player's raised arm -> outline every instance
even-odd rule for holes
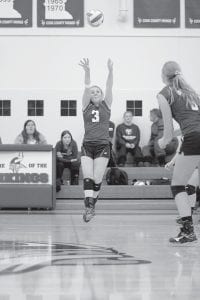
[[[87,58],[82,58],[84,59],[80,60],[79,64],[83,69],[85,73],[85,77],[84,81],[85,85],[85,88],[82,99],[82,109],[85,110],[85,109],[88,105],[90,102],[90,82],[91,84],[90,78],[90,74],[89,59]]]
[[[107,65],[108,69],[108,75],[106,85],[105,97],[105,101],[109,108],[111,108],[111,106],[113,98],[112,92],[113,82],[113,61],[112,63],[111,59],[108,59]]]

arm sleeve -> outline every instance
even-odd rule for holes
[[[118,125],[116,129],[116,143],[119,144],[125,145],[126,143],[126,142],[122,137],[122,129],[121,125]]]
[[[74,140],[72,148],[72,159],[77,159],[78,157],[78,149],[77,144]]]
[[[134,142],[135,146],[137,147],[139,145],[140,139],[140,131],[139,127],[135,125],[136,138]]]
[[[57,153],[58,152],[62,152],[61,149],[61,143],[59,142],[57,142],[55,148]]]

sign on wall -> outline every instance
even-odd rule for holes
[[[185,24],[186,28],[200,28],[200,0],[185,0]]]
[[[19,152],[13,151],[0,151],[0,184],[52,184],[52,153],[44,151],[23,151]]]
[[[134,27],[143,28],[170,28],[179,27],[180,25],[180,0],[133,0],[134,2]]]
[[[83,27],[84,23],[84,0],[37,0],[37,26],[40,27]]]
[[[0,0],[0,27],[31,27],[32,25],[32,0]]]

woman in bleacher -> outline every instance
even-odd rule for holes
[[[108,71],[108,76],[106,84],[105,98],[101,88],[95,85],[91,86],[89,60],[84,58],[80,61],[79,65],[83,68],[85,75],[85,88],[82,100],[82,105],[85,133],[83,141],[81,162],[82,166],[84,181],[84,188],[85,200],[84,198],[85,210],[83,216],[84,222],[88,222],[95,216],[95,205],[97,201],[104,173],[108,164],[110,153],[110,147],[109,143],[110,139],[109,134],[109,128],[110,112],[112,101],[113,70],[113,63],[109,58],[107,63]]]
[[[67,168],[70,170],[71,176],[70,184],[73,185],[78,185],[79,176],[80,160],[78,154],[78,149],[76,141],[74,140],[70,131],[66,130],[61,133],[61,137],[59,141],[57,143],[55,147],[56,149],[56,175],[57,173],[56,187],[57,191],[59,191],[61,187],[62,178],[64,169]]]
[[[17,144],[47,144],[47,142],[45,138],[41,133],[37,131],[35,122],[32,120],[27,120],[24,124],[24,126],[22,131],[16,138],[14,143]]]
[[[181,219],[181,230],[177,237],[170,238],[170,242],[179,244],[196,241],[197,238],[194,232],[194,228],[191,213],[191,208],[185,188],[193,172],[200,162],[200,99],[198,95],[194,90],[184,79],[182,73],[180,66],[175,62],[171,61],[166,63],[165,63],[162,69],[162,79],[166,86],[161,90],[157,96],[160,108],[162,112],[164,123],[164,132],[163,136],[159,141],[159,146],[164,149],[173,136],[173,118],[178,122],[183,136],[183,140],[179,155],[176,159],[176,163],[174,169],[171,188]]]

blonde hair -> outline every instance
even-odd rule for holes
[[[200,108],[200,98],[196,91],[186,82],[182,74],[181,69],[178,63],[173,61],[170,61],[165,63],[162,69],[162,73],[167,79],[169,83],[169,84],[176,93],[177,95],[182,96],[185,101],[187,106],[191,106],[195,104],[199,106]],[[171,105],[174,101],[174,97],[172,91],[171,94]]]

